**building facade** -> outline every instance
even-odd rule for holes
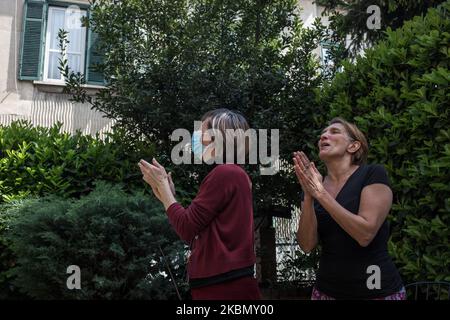
[[[74,103],[69,100],[70,96],[63,93],[64,82],[58,69],[58,46],[57,30],[65,24],[69,26],[69,42],[67,53],[67,58],[74,71],[85,71],[89,62],[89,52],[87,46],[89,42],[89,31],[78,26],[80,15],[87,15],[88,0],[55,1],[49,0],[2,0],[0,7],[0,123],[6,125],[16,120],[26,120],[37,126],[49,127],[59,121],[63,123],[62,130],[71,133],[79,130],[86,134],[103,133],[111,129],[113,121],[106,118],[100,113],[91,109],[89,104]],[[103,86],[100,81],[88,81],[87,90],[93,93]],[[70,30],[71,22],[74,27]]]

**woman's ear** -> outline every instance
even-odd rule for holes
[[[347,151],[352,154],[358,151],[361,147],[361,143],[358,141],[354,141],[352,142],[351,142],[347,148]]]

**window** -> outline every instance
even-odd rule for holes
[[[328,42],[322,42],[320,46],[321,63],[324,68],[324,69],[330,71],[331,69],[332,71],[335,66],[332,55],[331,54],[331,49],[336,48],[336,44]],[[341,72],[343,71],[343,67],[341,66],[334,71]]]
[[[68,42],[66,53],[66,57],[70,69],[75,72],[84,72],[85,56],[86,28],[81,25],[81,18],[86,16],[86,11],[77,10],[71,7],[66,8],[54,7],[49,7],[48,14],[48,18],[46,36],[45,59],[43,77],[44,80],[53,81],[64,81],[58,68],[61,55],[59,44],[58,32],[61,28],[68,32],[67,38]]]
[[[330,45],[324,44],[322,44],[321,47],[321,61],[323,66],[328,68],[332,68],[333,66],[333,60],[332,60],[329,52],[331,48]]]
[[[58,33],[61,28],[68,32],[67,37],[68,42],[65,55],[71,71],[84,73],[87,84],[104,84],[104,78],[95,66],[103,62],[103,55],[98,49],[98,36],[90,30],[82,26],[81,17],[89,17],[89,5],[73,4],[68,1],[56,0],[25,0],[24,7],[24,16],[21,49],[20,53],[19,80],[42,80],[52,82],[63,83],[64,81],[58,68],[61,55],[59,45]]]

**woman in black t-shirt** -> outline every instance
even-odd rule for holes
[[[311,299],[405,299],[405,291],[399,274],[388,253],[387,246],[389,228],[386,219],[391,207],[393,197],[386,171],[382,165],[365,165],[368,152],[368,145],[363,133],[354,125],[340,118],[334,118],[322,132],[318,143],[320,159],[326,164],[327,175],[323,178],[316,168],[314,163],[310,162],[303,152],[295,152],[293,161],[296,174],[303,191],[297,239],[303,251],[309,252],[315,248],[320,240],[321,254],[316,282]]]

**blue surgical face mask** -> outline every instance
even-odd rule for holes
[[[203,150],[204,147],[202,143],[202,131],[198,130],[193,132],[191,147],[193,153],[196,158],[200,159],[202,158]]]

